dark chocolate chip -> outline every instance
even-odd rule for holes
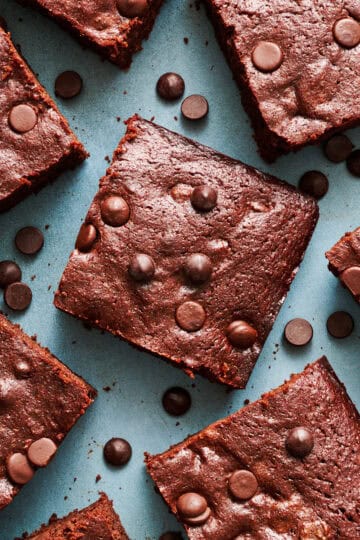
[[[340,279],[347,287],[355,297],[360,296],[360,266],[354,266],[348,268],[340,274]]]
[[[119,11],[121,15],[128,18],[139,17],[145,14],[145,13],[148,8],[148,0],[117,0],[117,6]]]
[[[164,408],[167,413],[173,416],[179,416],[183,415],[190,409],[191,405],[191,397],[188,391],[180,387],[172,387],[165,392],[162,399],[162,403]]]
[[[32,130],[35,126],[37,122],[37,114],[32,106],[25,104],[20,104],[13,107],[10,112],[8,119],[10,127],[15,131],[19,133],[25,133]]]
[[[171,531],[170,531],[163,533],[159,538],[159,540],[183,540],[183,537],[181,533],[179,532]]]
[[[254,474],[247,470],[238,470],[233,473],[229,479],[229,487],[230,491],[235,498],[242,500],[247,500],[252,498],[255,494],[258,488],[258,483],[256,478]]]
[[[19,485],[23,485],[30,481],[34,475],[34,471],[31,466],[27,458],[24,454],[18,453],[14,453],[8,458],[6,463],[7,469],[8,474],[12,481]]]
[[[134,256],[131,260],[128,269],[130,275],[134,280],[139,281],[148,281],[154,276],[155,272],[155,266],[154,262],[152,258],[146,254],[139,253]]]
[[[327,193],[329,186],[328,178],[320,171],[308,171],[302,176],[300,180],[299,185],[300,190],[312,196],[317,199],[320,199]]]
[[[176,313],[176,320],[179,326],[184,330],[190,332],[194,332],[200,330],[203,326],[205,322],[206,316],[205,310],[199,303],[192,301],[186,301],[177,308]]]
[[[44,467],[48,465],[48,464],[55,454],[57,450],[57,447],[53,441],[48,438],[44,437],[39,439],[31,444],[27,451],[28,458],[31,463],[38,467]]]
[[[306,428],[300,426],[292,429],[288,434],[286,438],[285,444],[287,449],[289,453],[295,457],[303,458],[310,454],[312,450],[314,445],[314,441],[312,433]]]
[[[354,326],[354,321],[352,317],[349,313],[342,311],[337,311],[330,316],[327,321],[327,329],[330,335],[336,338],[340,339],[348,337],[353,332]]]
[[[347,160],[347,167],[350,173],[357,177],[360,177],[360,150],[354,150],[350,155]]]
[[[157,83],[157,92],[163,99],[171,101],[178,99],[184,94],[185,87],[185,83],[182,77],[174,72],[169,72],[162,75],[159,79]]]
[[[16,282],[9,285],[5,290],[4,295],[4,299],[8,307],[16,311],[22,311],[26,309],[30,305],[32,298],[32,293],[30,288],[25,284],[21,282]]]
[[[103,453],[106,461],[110,464],[116,466],[122,466],[128,463],[132,455],[132,449],[129,443],[125,439],[121,438],[111,438],[105,445]]]
[[[6,289],[5,288],[12,283],[20,281],[22,276],[21,270],[19,266],[15,262],[6,260],[0,262],[0,288]]]
[[[202,185],[203,186],[198,186],[194,188],[191,194],[191,203],[194,208],[201,211],[209,211],[213,209],[217,204],[217,199],[218,195],[216,190],[210,186]]]
[[[259,70],[265,72],[272,72],[278,69],[281,65],[283,61],[283,54],[281,49],[276,43],[264,41],[262,41],[257,44],[252,53],[252,61],[255,67]]]
[[[184,268],[186,275],[192,282],[197,283],[202,283],[207,281],[210,279],[212,271],[212,265],[211,261],[208,256],[200,253],[196,253],[191,255],[187,258],[185,263]]]
[[[69,99],[79,95],[82,89],[83,82],[81,77],[77,72],[69,70],[70,71],[65,71],[58,75],[55,82],[55,94],[59,97],[65,99]]]
[[[94,225],[87,223],[89,224],[82,224],[78,235],[76,241],[75,248],[82,252],[86,253],[90,251],[97,238],[97,231]]]
[[[209,517],[211,512],[208,506],[206,499],[201,495],[197,493],[191,492],[182,494],[177,501],[177,509],[183,521],[191,525],[200,525],[205,523]]]
[[[44,237],[41,231],[37,227],[28,226],[18,231],[15,238],[15,243],[18,250],[22,253],[28,255],[33,255],[39,252],[44,244]]]
[[[130,214],[130,209],[126,201],[122,197],[118,196],[110,196],[101,201],[101,215],[103,220],[106,224],[114,227],[118,227],[124,225],[129,220]]]
[[[27,378],[31,375],[32,369],[32,367],[28,360],[20,359],[16,361],[15,360],[14,368],[17,378],[23,379]]]
[[[295,318],[286,324],[284,334],[286,339],[291,345],[298,346],[304,346],[308,344],[312,340],[313,334],[313,329],[311,324],[307,320],[299,318]]]
[[[258,332],[251,326],[246,322],[241,320],[237,320],[230,323],[226,331],[226,334],[231,344],[235,347],[242,349],[246,349],[251,347],[256,341],[258,337]]]
[[[342,46],[346,48],[352,48],[357,46],[360,42],[360,24],[354,19],[350,17],[346,17],[336,21],[333,27],[333,34],[336,41]]]
[[[335,163],[339,163],[346,160],[350,155],[353,148],[353,144],[347,136],[343,134],[335,135],[327,141],[324,147],[324,151],[327,158],[331,161]]]
[[[182,103],[181,107],[181,111],[184,117],[188,120],[194,121],[203,119],[207,115],[209,111],[209,106],[208,102],[205,97],[195,94],[187,97]]]

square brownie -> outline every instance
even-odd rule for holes
[[[86,508],[81,510],[76,510],[72,512],[67,516],[59,519],[55,516],[51,517],[48,525],[44,525],[37,531],[28,536],[27,539],[38,540],[128,540],[128,537],[120,521],[119,517],[115,512],[112,503],[108,498],[105,493],[101,493],[100,499]]]
[[[271,162],[282,154],[297,150],[305,145],[317,143],[335,133],[356,125],[360,122],[360,102],[357,89],[360,85],[360,9],[358,0],[324,0],[320,2],[287,0],[204,0],[211,18],[219,41],[242,93],[243,104],[252,121],[257,141],[262,157]]]
[[[46,466],[56,452],[59,445],[78,419],[92,402],[96,394],[93,388],[73,373],[47,350],[41,347],[17,326],[13,324],[0,314],[0,451],[0,509],[9,504],[22,486],[32,479],[37,468]]]
[[[326,254],[326,256],[329,262],[329,269],[335,276],[339,278],[342,284],[347,287],[359,304],[360,302],[360,227],[351,232],[346,233]]]
[[[30,193],[38,190],[44,185],[68,168],[72,168],[79,164],[87,157],[87,153],[70,129],[67,122],[14,46],[8,33],[0,27],[0,139],[1,143],[0,154],[0,211],[6,211]]]
[[[76,0],[65,0],[61,2],[54,0],[18,0],[22,4],[32,6],[47,14],[76,37],[85,45],[95,49],[99,54],[125,70],[130,66],[133,54],[141,50],[141,42],[149,36],[163,0]]]
[[[190,540],[244,540],[248,539],[353,540],[360,537],[360,419],[357,411],[325,357],[305,368],[302,373],[292,376],[288,382],[232,415],[213,424],[162,454],[155,456],[146,455],[147,468],[157,487],[171,510],[184,525]]]
[[[198,372],[212,379],[236,388],[244,388],[304,254],[318,217],[318,209],[315,201],[287,184],[166,129],[135,116],[127,122],[127,133],[115,152],[112,163],[88,212],[55,297],[56,307],[102,329],[107,330],[136,346],[163,357],[191,375]]]

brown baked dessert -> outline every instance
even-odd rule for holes
[[[329,262],[329,268],[334,275],[339,278],[342,284],[347,287],[358,303],[360,303],[360,227],[351,232],[346,233],[326,254],[326,256]]]

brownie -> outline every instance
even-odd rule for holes
[[[10,36],[0,25],[0,117],[1,121],[0,130],[0,211],[6,211],[30,193],[36,191],[66,169],[75,167],[87,157],[87,153],[70,129],[66,121],[11,42]]]
[[[318,3],[311,0],[228,0],[204,0],[211,18],[219,41],[242,93],[243,105],[250,116],[261,155],[270,162],[282,154],[297,150],[305,145],[317,143],[337,132],[357,125],[360,120],[360,102],[357,96],[360,83],[360,24],[360,10],[358,0],[324,0]]]
[[[56,0],[19,0],[22,4],[32,6],[47,14],[76,37],[85,45],[94,49],[102,56],[124,69],[130,66],[133,54],[142,49],[141,42],[149,36],[163,0],[77,0],[65,0],[60,3]]]
[[[318,215],[316,202],[288,185],[228,157],[134,115],[127,123],[127,133],[115,152],[112,163],[88,212],[55,297],[56,307],[102,329],[107,330],[136,346],[161,356],[191,375],[198,371],[213,380],[238,388],[244,387],[287,292],[313,231]]]
[[[19,326],[13,324],[0,314],[0,364],[1,368],[0,385],[0,509],[9,504],[22,486],[31,480],[37,468],[46,466],[56,452],[58,446],[78,419],[92,402],[96,393],[92,387],[73,373],[47,350],[39,346],[36,341],[23,333]]]
[[[262,540],[277,539],[320,540],[360,538],[359,488],[360,484],[360,416],[324,356],[281,386],[229,417],[219,421],[160,455],[146,457],[147,468],[162,496],[185,528],[190,539],[223,540]]]
[[[334,275],[339,278],[343,285],[347,287],[359,304],[360,302],[360,227],[351,232],[346,233],[326,254],[326,256],[329,262],[329,268]]]
[[[48,525],[44,525],[37,531],[26,537],[35,540],[128,540],[128,537],[120,521],[119,516],[115,513],[112,503],[108,498],[105,493],[101,493],[100,499],[86,508],[81,510],[76,510],[72,512],[66,517],[59,519],[55,516],[51,517]]]

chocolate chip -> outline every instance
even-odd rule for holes
[[[184,330],[190,332],[194,332],[200,330],[203,326],[206,318],[206,314],[204,309],[199,303],[192,301],[186,301],[177,308],[176,313],[176,320],[179,326]]]
[[[209,111],[209,106],[208,102],[205,97],[195,94],[187,97],[182,103],[181,107],[181,111],[184,117],[188,120],[194,121],[203,119],[207,115]]]
[[[213,209],[217,204],[217,199],[218,195],[216,190],[210,186],[202,185],[203,186],[198,186],[194,188],[191,194],[191,203],[194,208],[201,211],[209,211]]]
[[[181,533],[179,532],[170,531],[163,533],[159,538],[159,540],[183,540],[183,537]]]
[[[148,0],[117,0],[117,6],[119,11],[121,15],[128,18],[139,17],[143,15],[146,11],[148,7]]]
[[[357,46],[360,42],[360,25],[354,18],[348,17],[336,21],[333,27],[333,34],[336,41],[342,46],[346,48],[352,48]]]
[[[27,378],[31,375],[32,369],[32,367],[29,361],[22,359],[20,359],[15,361],[14,368],[16,375],[18,378],[23,379]]]
[[[241,320],[237,320],[230,323],[226,331],[226,334],[231,344],[235,347],[242,349],[246,349],[251,347],[256,341],[258,337],[258,332],[251,326],[246,322]]]
[[[97,231],[94,225],[88,223],[86,224],[82,224],[76,240],[75,248],[82,252],[86,253],[90,251],[97,238]]]
[[[129,443],[125,439],[121,438],[111,438],[105,445],[103,453],[106,461],[110,464],[116,466],[122,466],[129,462],[132,455],[132,449]]]
[[[4,295],[4,299],[8,307],[16,311],[21,311],[26,309],[30,305],[32,298],[32,293],[30,288],[25,284],[21,282],[16,282],[9,285],[5,290]]]
[[[354,322],[352,317],[349,313],[342,311],[337,311],[330,316],[327,321],[327,329],[330,335],[336,338],[340,339],[348,337],[353,332],[354,326]]]
[[[10,127],[15,131],[22,134],[27,132],[33,129],[37,122],[37,115],[33,107],[29,105],[25,104],[21,104],[14,106],[10,112],[8,119]]]
[[[34,471],[31,466],[27,458],[24,454],[18,453],[14,453],[8,458],[6,463],[7,467],[7,471],[12,481],[18,484],[23,485],[30,481],[34,475]]]
[[[183,415],[188,411],[191,406],[191,397],[188,391],[180,387],[172,387],[165,392],[162,399],[162,403],[164,408],[167,413],[173,416],[179,416]]]
[[[145,254],[140,253],[137,254],[131,259],[128,270],[130,275],[134,280],[139,281],[148,281],[154,276],[155,272],[155,265],[153,259],[149,256]]]
[[[327,158],[331,161],[335,163],[339,163],[346,160],[350,155],[353,148],[353,144],[347,136],[343,134],[338,134],[329,139],[326,143],[324,147],[324,151]]]
[[[57,446],[55,444],[51,439],[45,437],[40,439],[39,439],[31,444],[27,451],[28,458],[31,463],[39,467],[44,467],[48,464],[55,454],[57,450]]]
[[[5,288],[12,283],[20,281],[22,276],[21,270],[19,266],[15,262],[6,260],[0,262],[0,288],[6,289]]]
[[[122,197],[118,196],[110,196],[101,201],[101,215],[104,222],[105,223],[113,227],[118,227],[123,225],[129,220],[130,214],[130,209],[126,201]]]
[[[254,474],[247,470],[238,470],[233,473],[229,479],[229,487],[230,491],[235,498],[242,500],[247,500],[252,498],[255,494],[258,488],[258,483],[256,478]]]
[[[284,335],[289,344],[296,346],[304,346],[308,344],[312,340],[313,334],[313,329],[310,323],[304,319],[299,318],[295,318],[287,323],[285,327]]]
[[[347,160],[347,167],[350,173],[357,177],[360,177],[360,150],[354,150],[350,155]]]
[[[283,54],[281,49],[276,43],[264,41],[262,41],[257,44],[252,53],[252,61],[255,67],[259,70],[265,72],[272,72],[278,69],[281,65],[283,61]]]
[[[33,255],[39,252],[44,244],[44,237],[41,231],[37,227],[28,226],[18,231],[15,238],[15,243],[18,250],[22,253],[28,255]]]
[[[192,492],[188,492],[180,496],[177,501],[177,509],[183,521],[191,525],[200,525],[205,523],[209,517],[211,512],[208,506],[206,499],[202,495]]]
[[[299,185],[300,190],[312,196],[317,199],[320,199],[327,193],[329,186],[328,178],[320,171],[308,171],[302,176],[300,180]]]
[[[190,280],[195,283],[202,283],[207,281],[210,279],[212,271],[212,265],[211,261],[208,256],[200,253],[196,253],[191,255],[186,259],[184,267],[185,273]]]
[[[312,450],[314,445],[314,441],[312,433],[308,429],[304,427],[296,427],[288,433],[285,443],[287,449],[289,453],[295,457],[303,458],[310,454]]]
[[[355,297],[360,296],[360,266],[354,266],[348,268],[340,274],[340,279],[347,287]]]
[[[185,87],[185,83],[182,77],[174,72],[169,72],[162,75],[159,79],[157,83],[157,92],[163,99],[171,101],[178,99],[184,94]]]
[[[77,72],[69,70],[70,71],[65,71],[58,75],[55,82],[55,94],[59,97],[65,99],[69,99],[79,95],[82,89],[83,82],[81,77]]]

